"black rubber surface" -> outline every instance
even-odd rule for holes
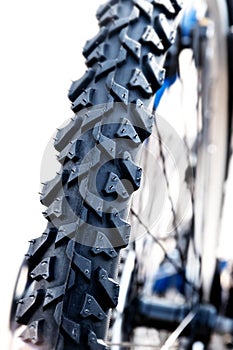
[[[16,322],[27,326],[21,335],[22,339],[39,350],[103,350],[108,348],[103,341],[105,337],[109,316],[109,310],[117,305],[119,287],[116,281],[119,251],[129,243],[130,225],[126,222],[131,193],[139,188],[142,171],[137,165],[135,158],[142,142],[150,135],[153,123],[152,106],[155,92],[163,83],[165,72],[162,67],[165,53],[176,37],[172,22],[182,7],[179,0],[162,1],[154,0],[112,0],[98,9],[97,14],[100,30],[96,37],[86,43],[83,51],[88,69],[82,78],[74,82],[70,89],[69,96],[75,116],[67,126],[57,132],[55,147],[60,153],[58,160],[61,164],[61,169],[54,179],[44,185],[41,197],[41,203],[47,207],[44,214],[49,223],[42,236],[31,241],[26,257],[29,268],[30,285],[26,289],[23,296],[18,302],[16,313]]]

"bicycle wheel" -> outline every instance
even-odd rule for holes
[[[158,217],[153,195],[145,214],[142,209],[142,203],[148,200],[144,191],[138,192],[139,199],[131,212],[133,230],[142,230],[149,235],[147,244],[143,243],[143,253],[139,254],[138,263],[145,272],[143,280],[144,284],[142,289],[141,276],[134,277],[128,285],[128,292],[125,310],[119,310],[116,326],[122,328],[114,338],[114,343],[118,344],[113,349],[129,349],[139,346],[140,350],[150,347],[161,349],[167,342],[161,329],[167,330],[167,339],[178,325],[169,323],[169,315],[164,314],[150,317],[137,311],[140,301],[148,304],[147,312],[153,309],[153,301],[160,303],[167,299],[186,305],[195,310],[202,301],[212,303],[215,297],[214,305],[218,308],[221,301],[219,291],[213,283],[216,264],[224,189],[227,166],[229,141],[228,84],[227,39],[228,18],[226,4],[219,1],[194,2],[188,11],[189,27],[182,27],[188,19],[184,18],[179,31],[180,35],[174,55],[175,69],[168,85],[157,109],[157,113],[168,119],[183,141],[183,155],[186,159],[180,169],[180,177],[185,180],[190,192],[191,210],[184,215],[188,202],[182,195],[178,201],[172,190],[174,183],[174,172],[165,156],[167,148],[172,150],[176,165],[180,160],[176,156],[172,142],[165,134],[157,115],[157,139],[162,138],[160,146],[151,137],[149,143],[153,153],[160,147],[160,154],[164,176],[167,187],[167,199],[170,204],[170,211],[165,211],[167,220],[164,228],[155,222]],[[177,332],[172,348],[191,349],[195,342],[200,341],[206,348],[211,340],[211,330],[207,328],[201,330],[192,325],[192,331],[187,340],[182,337],[177,343],[177,337],[184,334],[190,324],[185,324],[182,333]],[[169,265],[173,279],[169,281],[169,273],[157,278],[153,287],[151,284],[156,274],[156,269],[160,271],[165,264]],[[158,171],[153,176],[157,185],[162,172]],[[144,163],[144,169],[152,171],[151,161]],[[157,333],[147,333],[149,328],[157,328]],[[182,159],[182,147],[178,147],[178,153]],[[146,267],[144,256],[150,262]],[[213,349],[220,345],[212,342]],[[174,105],[179,110],[175,116]],[[156,262],[156,257],[161,256],[160,261]],[[176,145],[180,137],[176,137]],[[121,314],[122,322],[118,321]],[[152,191],[156,194],[156,187]]]
[[[109,310],[117,305],[119,288],[116,278],[120,249],[128,245],[130,226],[126,221],[131,194],[140,187],[141,169],[135,163],[137,154],[141,144],[151,133],[153,122],[152,108],[154,92],[163,84],[165,71],[162,67],[166,51],[175,40],[174,20],[181,9],[179,0],[153,2],[145,0],[123,1],[111,0],[97,11],[100,29],[96,37],[87,42],[83,51],[88,69],[82,78],[72,84],[69,94],[75,116],[64,128],[59,130],[55,139],[55,149],[60,152],[58,159],[62,167],[54,179],[44,184],[40,201],[48,208],[43,213],[48,222],[45,232],[38,238],[32,240],[26,257],[28,264],[28,283],[23,295],[17,302],[16,320],[19,326],[14,335],[15,340],[19,334],[20,341],[27,343],[27,347],[46,350],[99,349],[108,349],[104,341],[109,321]]]

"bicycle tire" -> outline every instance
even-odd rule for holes
[[[151,113],[154,93],[163,83],[165,72],[162,67],[167,50],[173,42],[175,37],[174,21],[182,7],[179,0],[161,1],[136,0],[130,1],[110,0],[106,5],[101,5],[97,12],[100,30],[96,37],[86,43],[83,51],[88,69],[82,78],[72,84],[69,94],[75,116],[68,125],[58,131],[55,141],[55,147],[60,153],[58,159],[62,165],[61,170],[54,179],[44,184],[40,200],[47,208],[44,214],[49,223],[43,235],[31,241],[26,257],[29,268],[28,276],[33,281],[18,302],[15,316],[17,323],[24,326],[20,335],[20,339],[38,350],[108,349],[104,342],[109,316],[109,310],[116,306],[119,288],[116,277],[120,249],[128,244],[130,227],[126,220],[131,193],[140,187],[141,170],[134,162],[135,156],[141,143],[150,135],[153,123],[153,118]],[[110,201],[114,201],[113,208]]]

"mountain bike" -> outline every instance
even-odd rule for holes
[[[183,11],[180,0],[111,0],[97,10],[100,32],[86,43],[83,52],[86,59],[87,70],[81,78],[72,83],[69,93],[74,117],[56,133],[54,144],[62,168],[53,179],[43,184],[40,201],[46,208],[43,214],[49,223],[41,236],[32,240],[19,273],[11,312],[12,346],[48,350],[99,349],[138,349],[146,332],[139,333],[142,326],[157,331],[143,347],[167,349],[174,345],[180,349],[191,349],[199,342],[207,348],[214,333],[232,334],[233,326],[230,310],[221,310],[222,293],[216,249],[219,235],[225,183],[230,167],[232,99],[232,1],[191,1]],[[174,271],[169,275],[175,277],[175,283],[160,276],[166,265]],[[169,122],[163,116],[169,113]]]

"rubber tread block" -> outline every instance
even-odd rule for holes
[[[43,292],[40,288],[40,290],[35,291],[29,296],[19,300],[18,303],[16,311],[16,318],[17,322],[23,324],[27,324],[27,323],[35,309],[36,309],[41,302],[43,298]]]
[[[35,345],[37,345],[43,343],[43,332],[44,320],[42,319],[35,321],[27,325],[27,328],[23,331],[19,337],[25,342],[27,343],[31,343]]]
[[[101,268],[97,270],[97,277],[98,281],[101,286],[104,293],[104,294],[108,300],[109,306],[111,308],[116,307],[118,302],[119,292],[119,284],[115,282],[111,277],[110,279],[106,270],[102,268]]]
[[[77,97],[82,93],[84,89],[86,89],[88,85],[92,80],[95,74],[95,70],[91,69],[88,69],[84,75],[83,76],[83,77],[78,80],[74,81],[71,86],[68,95],[68,97],[73,103]]]
[[[85,298],[80,314],[85,318],[92,316],[93,316],[99,320],[102,320],[107,318],[107,316],[102,309],[98,303],[93,296],[87,293],[86,292]]]
[[[96,255],[101,254],[107,257],[108,258],[113,258],[117,257],[117,253],[115,249],[113,247],[111,243],[105,234],[101,232],[97,232],[95,241],[93,246],[91,249],[92,253],[93,253]]]

